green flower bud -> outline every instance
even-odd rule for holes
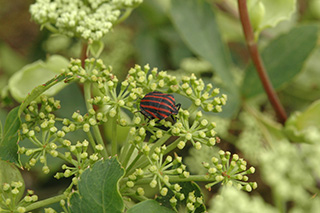
[[[199,150],[203,147],[202,146],[200,142],[196,142],[194,146],[197,150]]]
[[[208,173],[210,174],[214,174],[218,171],[217,170],[216,168],[212,168],[212,167],[208,169]]]
[[[180,141],[177,146],[179,149],[183,149],[184,148],[186,143],[184,141]]]
[[[11,190],[11,193],[15,195],[16,195],[20,192],[19,191],[17,188],[13,188],[15,189]]]
[[[102,151],[104,149],[102,145],[100,144],[98,145],[96,145],[95,148],[100,151]]]
[[[152,180],[149,185],[150,185],[151,188],[155,188],[157,185],[157,181],[156,180]]]
[[[17,208],[18,213],[22,213],[26,212],[26,208],[25,207],[21,207],[21,206]]]
[[[87,123],[86,122],[83,126],[83,131],[85,132],[89,132],[90,130],[90,125]]]
[[[169,200],[171,204],[176,204],[177,202],[177,200],[174,196]]]
[[[174,184],[173,188],[174,188],[175,191],[179,192],[182,188],[179,184]]]
[[[157,171],[157,166],[153,165],[149,167],[149,171],[153,173]]]
[[[258,30],[261,23],[265,15],[265,7],[262,1],[260,0],[251,0],[249,1],[248,2],[248,10],[250,18],[250,21],[254,30],[254,31]]]
[[[38,196],[36,195],[32,195],[31,197],[33,202],[36,202],[38,200]]]
[[[142,187],[138,187],[137,189],[137,193],[139,196],[143,196],[145,193],[144,189]]]
[[[43,165],[42,170],[44,174],[48,174],[50,171],[50,170],[48,166],[44,166]]]
[[[168,188],[164,187],[163,187],[160,192],[160,193],[162,196],[166,196],[168,191]]]
[[[187,205],[187,207],[190,211],[194,211],[195,209],[194,205],[191,203],[187,203],[186,207]]]
[[[130,188],[134,187],[134,182],[132,181],[127,181],[126,185]]]

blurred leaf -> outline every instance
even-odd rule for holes
[[[117,140],[120,144],[125,144],[130,128],[129,126],[122,126],[118,125],[118,129]],[[106,139],[110,141],[112,140],[112,136],[113,126],[112,124],[113,120],[111,117],[103,126],[104,126],[105,134]],[[125,120],[126,120],[127,123],[131,123],[131,118],[122,110],[120,110],[120,117]]]
[[[262,51],[261,55],[266,69],[269,75],[271,81],[275,89],[278,89],[286,83],[293,79],[301,70],[306,60],[316,46],[317,39],[318,27],[314,25],[307,25],[294,28],[288,33],[278,37],[274,40]],[[260,94],[264,92],[254,66],[251,64],[247,70],[245,76],[242,87],[242,92],[245,97],[249,98]]]
[[[104,48],[104,43],[101,41],[94,41],[88,45],[88,51],[90,51],[90,53],[91,53],[93,57],[98,58],[99,58],[99,57],[102,52]]]
[[[63,51],[70,48],[72,40],[72,39],[64,35],[58,34],[54,34],[50,36],[49,37],[43,44],[43,48],[44,48],[46,52],[52,53],[56,53],[60,51]]]
[[[230,66],[231,60],[224,43],[222,41],[218,27],[215,18],[214,13],[211,8],[211,5],[202,0],[198,1],[188,0],[174,0],[170,11],[173,23],[183,39],[193,52],[211,63],[216,73],[222,80],[226,87],[235,87],[233,77],[230,71]]]
[[[255,30],[257,31],[255,32],[260,32],[264,29],[266,28],[275,27],[279,22],[290,19],[291,15],[296,11],[296,0],[280,0],[282,1],[276,0],[260,0],[264,8],[265,12],[260,22]],[[255,0],[251,0],[251,1],[253,5],[258,5],[256,4],[260,1]],[[255,12],[256,11],[251,10],[248,8],[251,17]],[[252,7],[252,9],[256,9],[258,8]],[[256,17],[253,17],[249,19],[253,19]]]
[[[7,45],[3,43],[1,43],[0,46],[0,56],[1,60],[0,63],[0,67],[5,73],[12,74],[19,70],[20,69],[25,65],[26,61],[20,55],[15,52]]]
[[[194,193],[194,196],[198,198],[199,197],[205,198],[204,197],[200,188],[195,182],[182,182],[178,184],[182,187],[180,193],[184,194],[185,198],[187,198],[189,197],[189,193]],[[160,196],[156,198],[156,202],[157,200],[161,205],[166,206],[166,207],[171,209],[172,208],[171,205],[170,200],[174,195],[170,188],[166,196]],[[187,203],[187,199],[185,199],[181,201],[178,199],[177,205],[177,209],[181,211],[178,212],[185,212]],[[197,213],[202,213],[206,211],[206,207],[205,207],[204,203],[203,203],[196,207],[194,212]]]
[[[32,91],[26,98],[20,106],[19,112],[19,116],[20,116],[24,109],[29,105],[31,101],[37,100],[38,97],[43,93],[48,90],[55,85],[61,82],[62,81],[67,82],[71,79],[68,79],[68,75],[64,73],[61,74],[51,79],[44,84],[36,87]],[[64,85],[63,86],[64,88]]]
[[[314,143],[319,144],[320,138],[320,100],[317,100],[311,105],[303,112],[297,112],[293,114],[290,116],[285,124],[285,132],[291,141],[298,142]]]
[[[149,64],[151,68],[152,67],[156,67],[159,69],[164,69],[165,67],[165,63],[163,58],[161,55],[160,51],[161,47],[160,42],[156,39],[155,35],[145,31],[138,34],[135,44],[139,61],[139,64]]]
[[[290,109],[290,111],[295,111],[299,110],[304,109],[314,101],[320,98],[320,86],[319,82],[320,76],[320,69],[319,71],[320,63],[320,48],[318,47],[308,58],[303,68],[303,71],[296,78],[295,77],[291,83],[282,90],[280,94],[280,98],[286,109]]]
[[[118,183],[120,179],[124,174],[124,170],[119,163],[116,157],[112,157],[114,158],[99,161],[95,163],[92,167],[85,170],[82,174],[78,183],[79,192],[73,193],[70,199],[71,208],[71,212],[81,213],[82,212],[86,213],[87,212],[112,212],[114,213],[119,212],[123,212],[124,206],[122,198],[119,192],[119,188]]]
[[[173,213],[174,211],[165,207],[160,205],[159,203],[154,200],[145,200],[135,205],[126,212],[129,213],[139,213],[143,212],[152,213]]]
[[[19,193],[16,196],[16,200],[15,198],[16,203],[18,203],[23,195],[24,193],[25,186],[24,181],[19,170],[12,164],[4,161],[0,160],[0,184],[1,188],[5,183],[11,184],[14,180],[14,182],[20,182],[24,185],[19,189]],[[9,191],[5,192],[3,192],[3,194],[0,193],[3,199],[3,196],[8,198],[12,196],[10,189]],[[6,195],[7,193],[7,197]]]
[[[27,96],[36,86],[40,85],[53,78],[57,75],[61,73],[63,68],[67,68],[69,61],[64,58],[64,57],[56,55],[52,55],[54,56],[49,57],[46,63],[40,60],[33,63],[25,66],[11,77],[9,81],[9,89],[12,95],[17,101],[22,102]],[[56,86],[45,92],[49,97],[55,94],[64,87],[64,84],[60,84]]]
[[[19,113],[19,107],[17,107],[12,110],[9,113],[6,119],[6,121],[4,127],[2,138],[0,145],[0,157],[2,160],[11,162],[16,164],[19,165],[18,154],[18,148],[17,144],[19,137],[19,135],[18,131],[20,127],[21,123]]]

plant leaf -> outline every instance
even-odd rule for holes
[[[293,79],[301,70],[306,60],[316,46],[317,40],[318,27],[314,25],[305,25],[293,29],[288,33],[280,36],[271,42],[261,53],[262,58],[270,79],[275,89],[279,89],[286,83]],[[245,76],[242,87],[242,92],[245,97],[249,98],[260,94],[264,92],[254,66],[251,64],[247,70]]]
[[[79,213],[84,212],[101,212],[99,213],[108,212],[123,212],[124,206],[122,198],[119,192],[119,188],[118,183],[120,179],[124,174],[124,170],[121,166],[116,157],[112,157],[114,158],[99,161],[95,163],[92,167],[84,171],[80,177],[78,184],[79,192],[75,193],[71,196],[70,202],[71,206],[71,212]]]
[[[20,116],[24,109],[29,105],[31,101],[37,100],[38,97],[43,93],[49,89],[53,86],[62,81],[66,82],[65,83],[70,81],[72,80],[72,76],[71,78],[65,73],[63,73],[51,79],[44,84],[38,86],[32,90],[32,91],[26,98],[20,106],[19,115]]]
[[[93,57],[98,58],[99,58],[99,57],[102,52],[104,48],[104,43],[101,41],[93,41],[93,42],[89,44],[88,49],[89,50]]]
[[[31,64],[26,65],[20,70],[13,75],[9,80],[9,89],[11,94],[16,101],[22,102],[27,96],[30,91],[37,86],[53,78],[57,75],[60,74],[62,69],[67,67],[69,63],[64,57],[56,55],[52,55],[54,56],[49,57],[47,61],[45,62],[39,60]],[[61,84],[54,87],[47,91],[46,92],[47,95],[51,96],[55,94],[62,89],[65,85]]]
[[[291,115],[286,122],[285,125],[284,131],[289,139],[294,142],[311,143],[318,144],[320,139],[320,100],[318,100],[313,103],[303,112],[296,112]]]
[[[21,123],[19,113],[19,107],[17,107],[12,110],[9,113],[6,119],[3,132],[2,139],[0,145],[0,158],[5,161],[7,161],[20,165],[18,157],[18,148],[17,143],[19,138],[19,134],[18,131],[20,127]]]
[[[282,1],[276,0],[261,0],[261,1],[264,6],[265,10],[265,14],[259,24],[257,31],[259,32],[266,28],[273,27],[275,27],[279,22],[290,19],[291,15],[295,12],[296,8],[296,0],[280,0]],[[249,11],[250,15],[252,11]]]
[[[220,33],[216,22],[214,13],[209,4],[202,0],[197,1],[191,0],[174,0],[172,3],[170,12],[174,25],[184,41],[194,53],[210,62],[212,65],[216,73],[222,80],[227,87],[231,87],[234,86],[234,82],[233,77],[230,71],[230,66],[231,62],[229,53],[228,53],[224,43],[222,41]]]
[[[182,191],[181,189],[180,193],[184,194],[185,198],[188,198],[189,194],[190,193],[194,193],[195,198],[196,197],[200,197],[204,198],[204,197],[199,186],[194,182],[182,182],[178,184],[182,187]],[[156,201],[157,201],[162,205],[168,207],[166,208],[171,208],[170,200],[174,195],[172,191],[170,189],[165,197],[161,196],[157,197]],[[181,201],[178,199],[177,205],[177,209],[180,210],[186,209],[187,199],[185,199]],[[203,202],[202,204],[196,207],[194,212],[197,213],[199,213],[206,212],[206,208]]]
[[[154,213],[173,213],[174,211],[165,207],[160,205],[157,201],[153,200],[146,200],[144,201],[139,203],[135,205],[126,212],[129,213],[139,213],[143,212]]]
[[[25,186],[24,181],[22,177],[20,172],[14,165],[4,161],[0,160],[0,186],[2,187],[4,183],[9,183],[10,185],[12,181],[16,182],[20,182],[24,184],[23,185],[19,190],[19,193],[15,196],[17,196],[15,200],[17,204],[19,202],[24,193]],[[8,197],[11,197],[12,195],[10,190],[6,192],[3,192],[2,196]]]

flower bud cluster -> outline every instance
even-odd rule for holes
[[[141,66],[137,65],[135,67],[130,69],[127,78],[128,83],[133,86],[137,88],[142,88],[137,90],[137,93],[138,97],[142,98],[147,92],[156,91],[160,91],[168,93],[177,92],[179,89],[179,83],[176,77],[174,76],[168,75],[166,71],[162,71],[158,72],[159,71],[155,68],[151,70],[150,69],[149,65],[146,65],[142,68]]]
[[[67,72],[69,76],[77,76],[80,80],[81,83],[90,82],[96,85],[100,93],[94,94],[94,97],[87,101],[91,104],[96,105],[100,107],[99,112],[88,112],[95,115],[97,120],[103,122],[107,122],[108,117],[112,118],[116,117],[119,125],[126,126],[128,123],[127,119],[119,115],[122,108],[126,109],[132,112],[136,112],[135,104],[138,97],[136,93],[135,85],[131,85],[126,80],[121,83],[121,88],[118,94],[116,90],[118,86],[118,79],[111,71],[111,67],[108,68],[104,65],[102,60],[98,59],[91,58],[85,60],[85,68],[82,68],[80,60],[76,59],[72,59],[69,67]]]
[[[185,96],[192,100],[194,105],[197,107],[201,107],[203,110],[211,112],[221,112],[222,110],[222,106],[226,104],[227,98],[226,94],[222,94],[221,97],[216,97],[220,92],[221,91],[217,88],[213,88],[212,84],[209,84],[205,85],[202,79],[197,79],[197,77],[193,74],[192,73],[190,77],[184,76],[182,79],[180,94]]]
[[[62,130],[67,133],[70,132],[74,131],[78,129],[82,129],[85,133],[89,132],[91,127],[94,126],[98,125],[107,121],[107,118],[105,114],[99,113],[95,113],[97,112],[93,109],[92,109],[88,111],[90,112],[83,115],[82,115],[78,112],[74,112],[72,115],[72,117],[73,121],[72,121],[68,119],[67,118],[63,119],[63,125]]]
[[[20,194],[21,196],[24,192],[24,186],[22,182],[18,181],[13,181],[10,183],[3,183],[3,184],[0,188],[0,194],[2,195],[0,198],[0,206],[3,208],[0,208],[1,212],[26,212],[25,205],[30,203],[35,202],[38,200],[38,196],[33,194],[35,193],[31,190],[27,190],[27,193],[24,198],[20,201],[18,205],[17,204],[20,199]]]
[[[254,167],[247,168],[247,162],[241,158],[237,154],[231,155],[230,151],[226,151],[219,150],[219,157],[212,157],[211,162],[212,163],[204,162],[203,165],[207,170],[207,175],[209,179],[214,181],[205,186],[210,190],[212,186],[218,183],[229,186],[235,186],[236,188],[244,190],[249,192],[257,188],[257,182],[248,182],[248,176],[246,175],[252,174],[256,171]]]
[[[187,203],[186,206],[188,210],[188,211],[192,212],[196,210],[200,205],[203,205],[204,201],[202,196],[199,197],[195,196],[195,191],[191,191],[193,192],[189,192],[187,199]]]
[[[56,33],[60,33],[72,37],[78,37],[87,40],[99,40],[110,31],[121,16],[121,12],[139,5],[143,0],[122,0],[112,1],[100,0],[96,1],[92,0],[86,1],[77,0],[71,1],[67,1],[55,0],[51,1],[47,0],[37,0],[30,8],[30,12],[34,20],[39,24],[46,27],[50,30]]]
[[[97,83],[99,89],[100,88],[105,87],[104,83],[108,82],[108,85],[111,85],[113,83],[118,82],[117,78],[111,73],[111,69],[110,67],[106,67],[101,59],[89,58],[84,61],[86,62],[85,63],[84,68],[82,67],[80,59],[71,59],[70,64],[65,72],[70,76],[77,76],[77,78],[79,78],[81,83],[88,82]],[[111,82],[108,81],[111,80]],[[102,84],[104,85],[99,85]]]
[[[81,142],[79,141],[74,145],[72,145],[71,141],[70,141],[66,139],[61,142],[61,143],[64,148],[65,148],[69,150],[64,153],[63,158],[68,162],[72,163],[72,166],[68,166],[65,164],[62,165],[62,169],[65,171],[56,173],[55,178],[59,179],[64,177],[67,178],[74,175],[75,177],[73,180],[73,184],[77,184],[78,179],[76,178],[81,174],[82,174],[85,169],[94,163],[98,160],[101,159],[101,154],[99,153],[103,148],[102,146],[102,148],[98,145],[96,145],[95,149],[97,152],[90,155],[88,152],[89,141],[85,140]],[[73,159],[76,158],[76,160]]]
[[[40,103],[36,102],[37,101],[32,101],[24,111],[25,116],[24,117],[24,122],[25,120],[22,130],[22,134],[26,135],[30,134],[33,135],[33,132],[29,133],[30,130],[33,130],[39,133],[41,129],[47,129],[53,127],[54,127],[55,120],[54,122],[55,116],[53,112],[61,108],[60,101],[56,100],[52,97],[48,98],[46,95],[42,95],[41,97],[40,95]]]
[[[186,110],[180,110],[178,116],[180,119],[174,124],[170,130],[170,133],[174,136],[179,136],[181,141],[179,142],[177,146],[179,149],[183,149],[187,142],[190,141],[197,150],[201,149],[202,145],[212,146],[216,144],[216,132],[214,129],[216,126],[215,122],[210,122],[206,119],[204,119],[201,111],[198,111],[194,120],[191,125],[189,121],[190,113]]]

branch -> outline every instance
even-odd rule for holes
[[[252,27],[250,22],[248,13],[246,0],[238,0],[238,5],[240,17],[241,22],[245,37],[249,52],[252,60],[255,66],[265,91],[266,91],[268,98],[271,104],[277,115],[279,121],[283,124],[284,124],[287,118],[287,116],[283,106],[282,105],[272,85],[260,55],[258,51],[257,45],[254,39],[254,35]]]

